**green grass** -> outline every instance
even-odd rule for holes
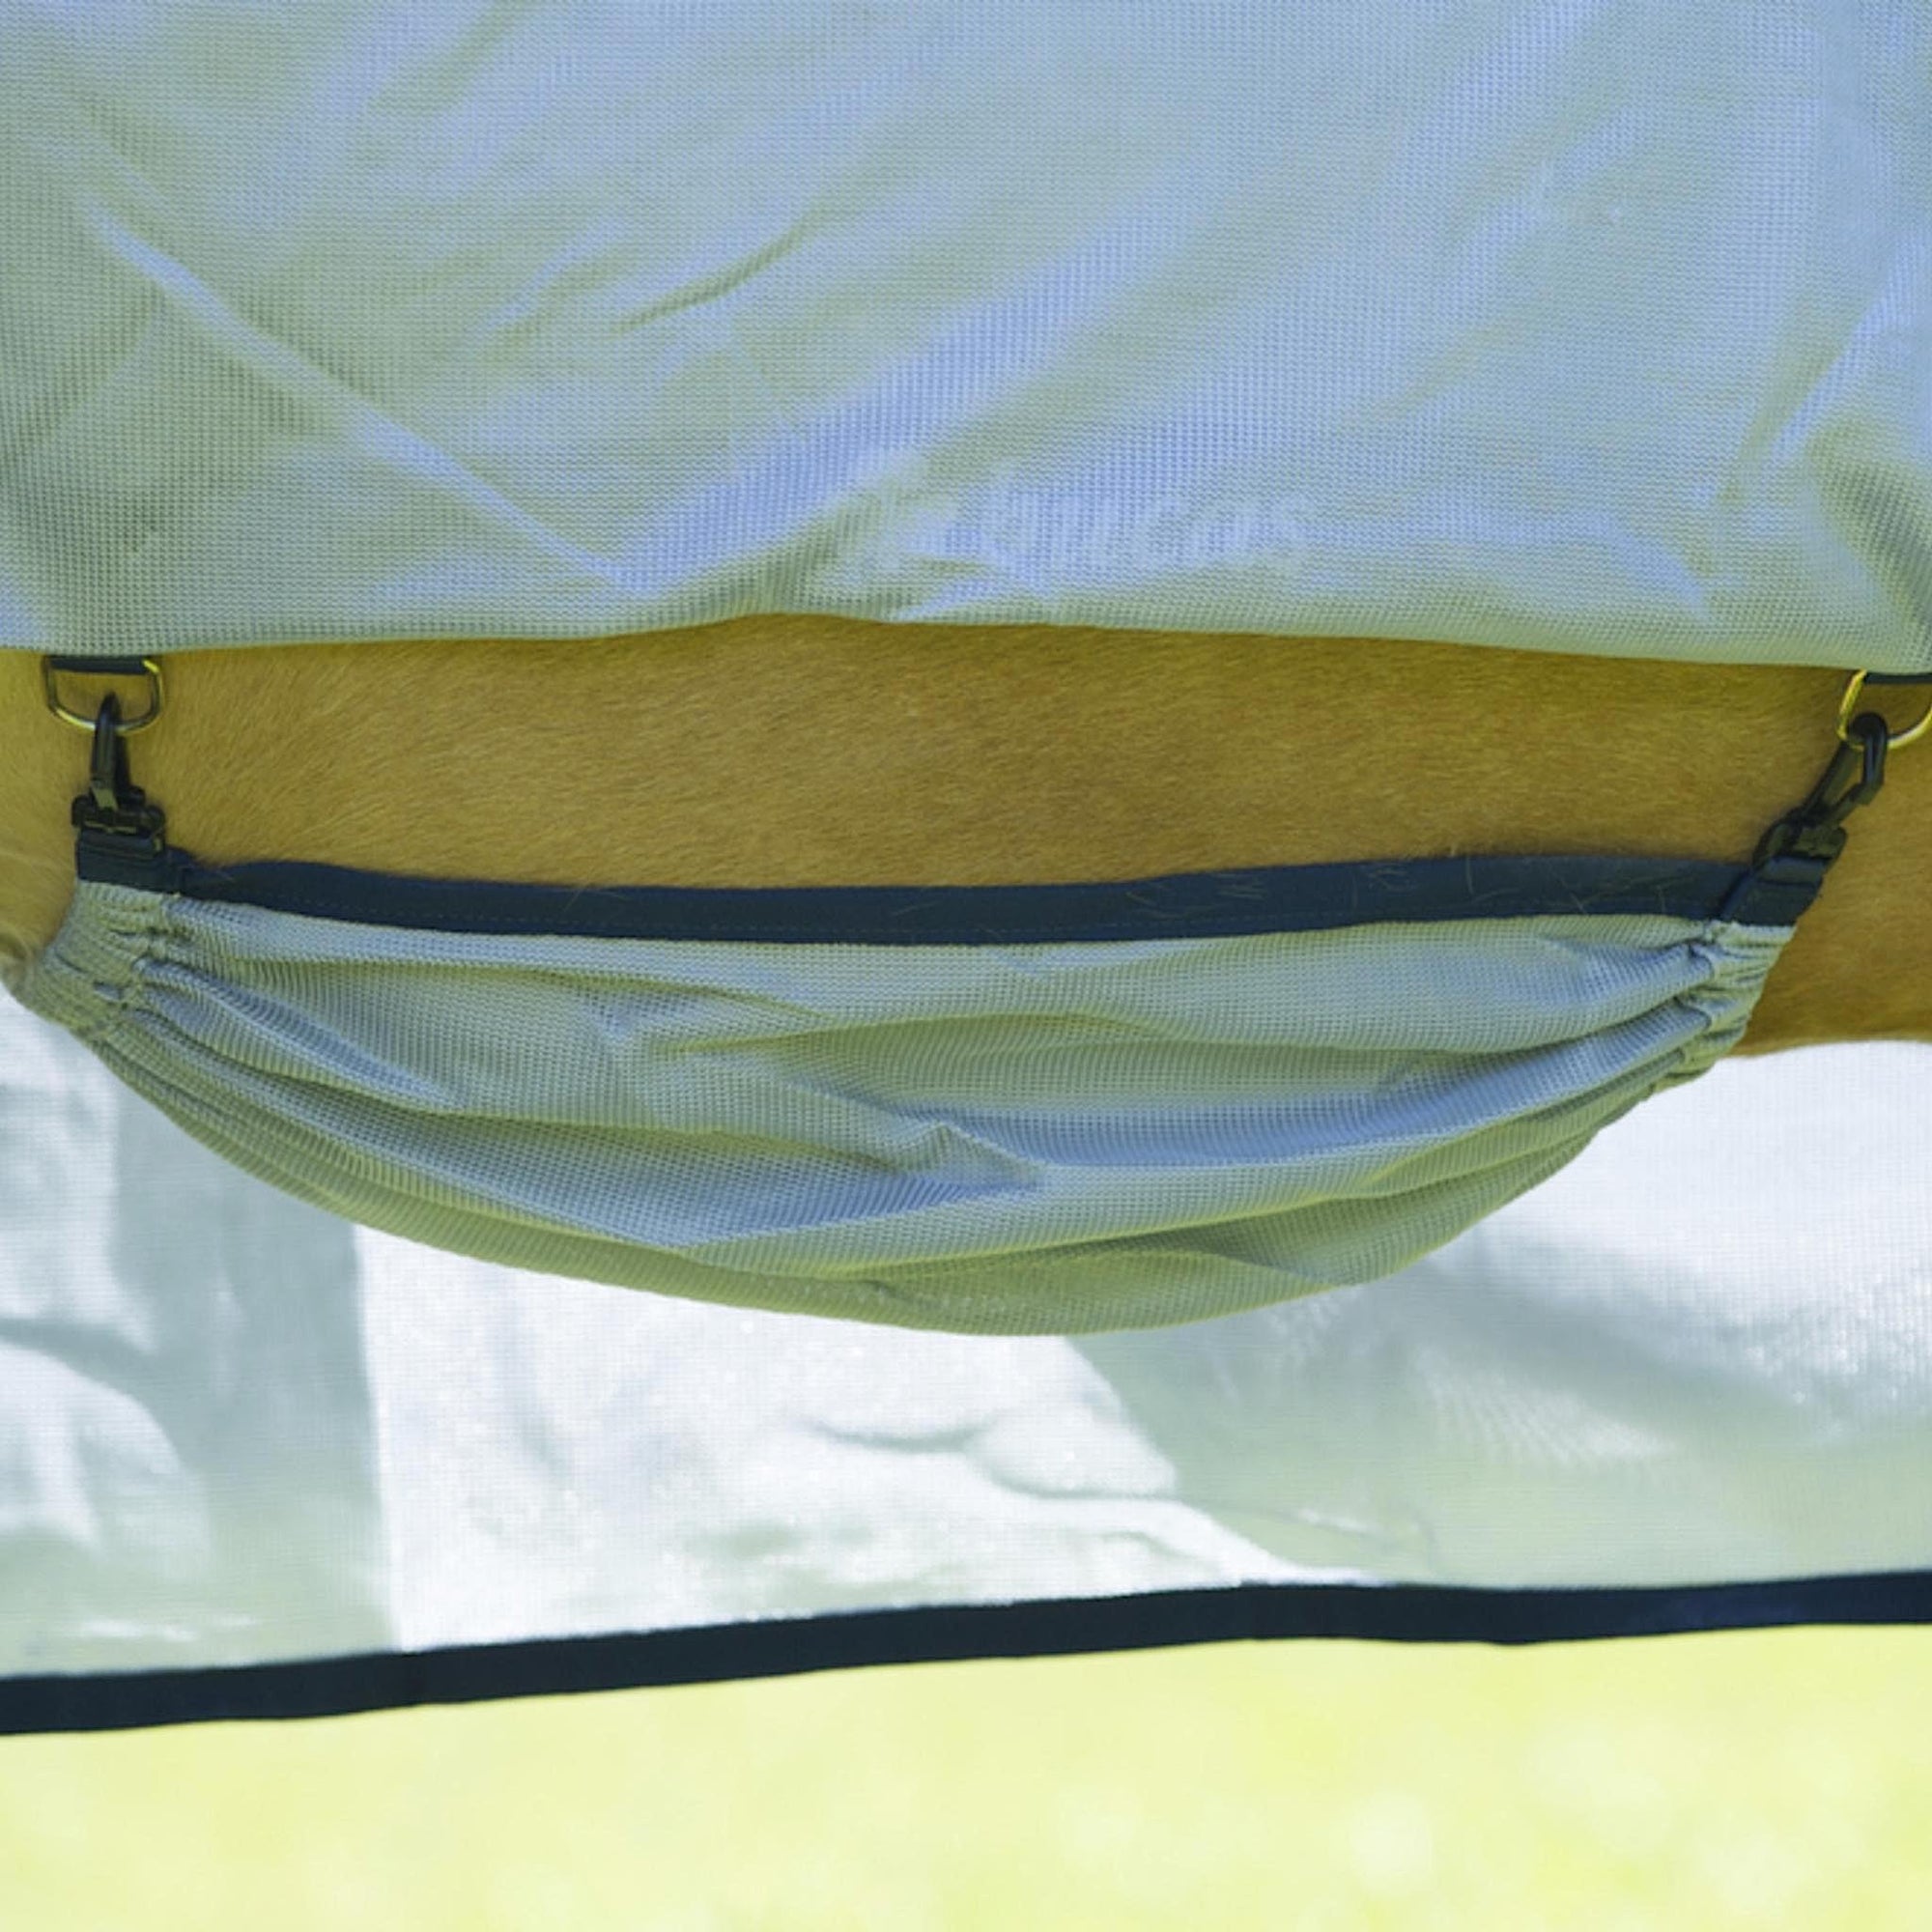
[[[929,1932],[1041,1927],[1056,1932],[1314,1932],[1314,1928],[1479,1928],[1484,1932],[1759,1926],[1874,1932],[1932,1926],[1932,1641],[1916,1630],[1796,1629],[1524,1649],[1301,1642],[931,1665],[308,1720],[0,1740],[0,1923],[11,1932]]]

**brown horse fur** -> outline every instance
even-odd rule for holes
[[[611,638],[269,645],[168,655],[165,716],[128,743],[132,781],[167,811],[169,839],[212,863],[284,858],[440,876],[566,883],[734,885],[1046,882],[1387,857],[1592,852],[1747,862],[1764,828],[1806,796],[1829,761],[1845,670],[1598,657],[1409,640],[1211,635],[1037,626],[907,625],[783,614]],[[1771,976],[1740,1053],[1872,1037],[1932,1040],[1932,737],[1890,757],[1880,797],[1848,819],[1849,844]],[[16,954],[44,946],[64,916],[73,884],[69,801],[84,787],[89,741],[45,711],[38,654],[0,650],[0,924]],[[139,709],[140,680],[65,679],[69,702],[89,711],[107,688]],[[1865,695],[1901,731],[1922,713],[1932,687]]]

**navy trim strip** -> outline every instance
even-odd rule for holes
[[[710,888],[652,886],[577,887],[422,877],[280,860],[210,867],[177,846],[150,856],[133,839],[83,829],[76,837],[76,875],[84,880],[355,923],[438,930],[782,943],[1003,945],[1089,940],[1179,939],[1308,930],[1378,923],[1621,913],[1659,914],[1703,923],[1719,916],[1770,925],[1792,924],[1817,895],[1826,866],[1786,857],[1758,872],[1726,862],[1582,855],[1390,859],[1164,875],[1135,880],[1016,885]]]
[[[253,1665],[0,1679],[0,1735],[123,1729],[197,1722],[314,1718],[387,1709],[768,1677],[912,1662],[1114,1652],[1217,1642],[1317,1637],[1378,1641],[1522,1645],[1799,1625],[1920,1625],[1932,1623],[1932,1570],[1674,1587],[1494,1590],[1419,1586],[1258,1584],[1107,1598],[859,1611],[654,1632],[375,1654]]]

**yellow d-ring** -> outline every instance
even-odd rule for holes
[[[71,658],[42,657],[47,708],[60,720],[92,734],[97,727],[97,719],[69,710],[60,700],[56,680],[63,671],[77,675],[147,675],[151,682],[149,708],[136,718],[119,721],[117,728],[121,736],[132,735],[153,724],[161,714],[165,694],[161,663],[154,657],[123,660],[107,659],[82,664]]]
[[[1869,672],[1862,669],[1854,674],[1842,697],[1836,726],[1836,735],[1847,744],[1853,742],[1848,726],[1855,716],[1859,695]],[[1932,724],[1932,707],[1928,707],[1924,716],[1907,731],[1889,733],[1886,743],[1888,753],[1900,747],[1911,744],[1923,736]]]

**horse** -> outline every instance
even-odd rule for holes
[[[772,613],[619,636],[275,642],[166,653],[166,715],[128,742],[134,782],[166,810],[169,841],[212,865],[278,858],[416,875],[582,885],[781,886],[1046,883],[1383,858],[1595,853],[1749,862],[1764,830],[1808,795],[1830,758],[1845,668],[1618,658],[1421,639],[1224,634],[1056,626],[867,622],[813,613]],[[1874,1038],[1932,1040],[1932,901],[1921,865],[1932,844],[1932,758],[1898,757],[1768,980],[1737,1054]],[[73,894],[72,799],[86,788],[90,742],[48,711],[38,653],[0,649],[0,944],[17,960],[52,942]]]

